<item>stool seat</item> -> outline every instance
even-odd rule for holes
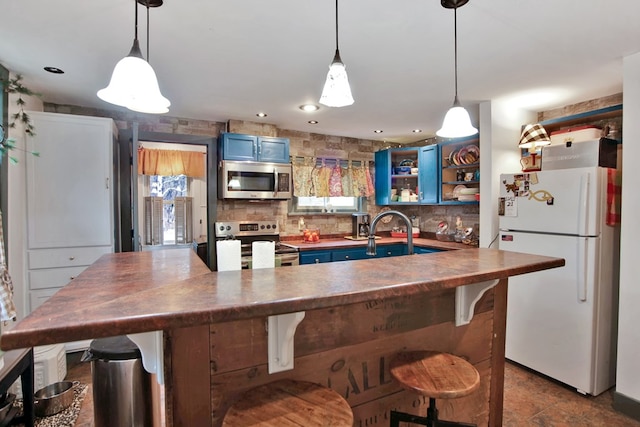
[[[392,376],[406,389],[421,395],[433,398],[458,398],[468,395],[473,392],[479,387],[480,379],[478,371],[467,361],[451,354],[432,351],[415,351],[399,353],[390,364],[390,371]]]
[[[316,426],[337,426],[344,427],[353,425],[353,415],[350,407],[346,400],[335,391],[310,382],[289,380],[281,380],[257,387],[248,391],[230,407],[225,416],[222,425],[226,427],[246,426],[272,426],[276,427],[301,426],[311,427]]]

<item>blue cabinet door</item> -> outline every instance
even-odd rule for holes
[[[376,204],[380,206],[389,205],[391,201],[391,188],[390,177],[392,173],[392,167],[390,157],[390,150],[382,150],[374,153],[375,171],[375,196]]]
[[[385,246],[378,245],[376,252],[376,257],[389,257],[405,255],[408,253],[406,245],[400,244],[394,244],[392,245],[383,245]]]
[[[258,150],[257,157],[258,161],[280,163],[290,163],[289,154],[289,138],[265,137],[258,137]]]
[[[306,251],[300,253],[299,262],[301,264],[307,264],[322,263],[331,262],[332,258],[332,255],[330,251]]]
[[[257,143],[258,139],[256,136],[232,133],[223,133],[221,136],[221,160],[255,161],[257,158]]]
[[[436,204],[439,200],[439,191],[440,185],[439,181],[440,171],[440,159],[439,146],[435,144],[420,148],[419,159],[419,190],[418,194],[420,203],[425,204]]]

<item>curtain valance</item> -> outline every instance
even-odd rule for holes
[[[351,161],[346,161],[346,166],[342,166],[341,160],[331,161],[319,160],[315,158],[304,158],[300,161],[292,162],[293,170],[294,196],[301,197],[368,197],[374,194],[374,186],[369,167],[368,162],[361,162],[360,166],[353,165]]]
[[[138,151],[138,173],[144,175],[156,175],[167,176],[184,175],[194,178],[205,178],[206,153],[191,151],[168,150],[141,148]]]

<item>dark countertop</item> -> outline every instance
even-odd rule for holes
[[[365,247],[367,244],[367,239],[352,240],[345,238],[338,238],[322,239],[318,242],[314,243],[306,243],[299,240],[283,240],[283,243],[296,248],[300,251],[322,250],[341,249],[353,247]],[[452,242],[446,242],[433,239],[421,238],[413,238],[413,243],[415,247],[423,247],[440,249],[445,250],[470,249],[475,247],[460,243]],[[376,239],[376,245],[406,244],[406,238],[381,237],[380,239]]]
[[[257,270],[210,272],[191,249],[174,249],[144,252],[105,254],[80,275],[11,329],[3,331],[0,346],[4,350],[125,334],[185,327],[358,303],[378,299],[416,294],[563,266],[564,259],[475,247],[464,252],[452,251],[393,258],[395,262],[373,259]]]

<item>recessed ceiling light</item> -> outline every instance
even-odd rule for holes
[[[318,121],[314,120],[309,120],[308,123],[311,124],[318,124]]]
[[[65,72],[61,69],[56,67],[47,66],[43,68],[45,71],[56,74],[62,74]]]
[[[298,107],[305,112],[314,112],[318,110],[319,110],[320,107],[314,104],[304,104]]]
[[[267,117],[267,114],[263,112],[260,112],[255,115],[261,118]]]
[[[382,133],[383,131],[384,130],[376,129],[378,130],[374,130],[374,133]]]
[[[422,131],[422,129],[413,129],[412,132],[415,133],[421,133]]]

